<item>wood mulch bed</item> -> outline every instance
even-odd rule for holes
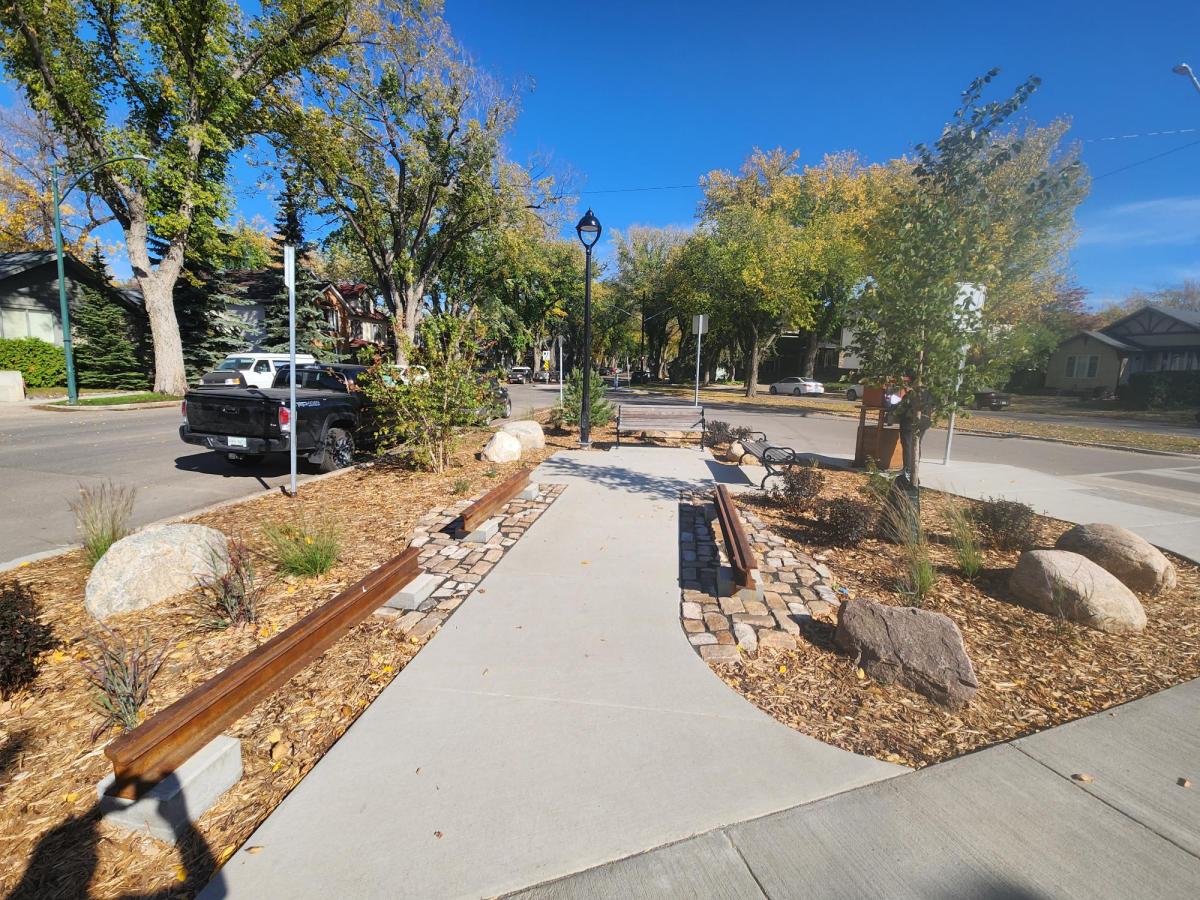
[[[923,490],[922,516],[940,578],[922,607],[949,615],[960,628],[981,687],[968,707],[952,713],[901,686],[875,683],[833,646],[834,618],[808,622],[795,652],[763,653],[739,666],[720,667],[721,677],[756,705],[790,727],[847,750],[914,767],[924,766],[1095,713],[1200,676],[1200,567],[1168,553],[1180,576],[1176,589],[1156,597],[1140,596],[1149,624],[1141,634],[1108,635],[1015,604],[1006,586],[1019,552],[985,549],[985,571],[972,583],[959,575],[944,514],[948,504],[974,502]],[[796,549],[823,558],[833,574],[832,582],[853,597],[905,606],[908,599],[895,588],[900,550],[893,544],[870,538],[852,547],[831,548],[811,518],[787,514],[762,494],[739,495],[738,500]],[[864,500],[866,477],[856,472],[826,471],[822,497],[850,496]],[[1050,547],[1071,524],[1038,516],[1033,546]]]
[[[79,663],[87,654],[84,634],[95,626],[82,605],[88,566],[80,550],[0,573],[0,589],[17,583],[34,593],[42,620],[52,625],[57,647],[43,655],[37,679],[0,705],[0,896],[49,898],[194,895],[418,651],[418,645],[404,641],[390,619],[371,616],[262,704],[238,721],[229,732],[242,741],[244,777],[198,821],[195,834],[173,847],[101,821],[96,809],[95,784],[112,769],[102,751],[112,732],[93,742],[91,735],[98,722]],[[152,688],[147,714],[160,710],[405,548],[418,518],[454,500],[482,492],[523,466],[577,445],[577,436],[547,433],[547,449],[526,454],[520,464],[496,465],[473,458],[488,436],[481,432],[466,436],[452,466],[445,474],[420,473],[382,463],[300,486],[298,501],[277,493],[199,515],[189,521],[221,529],[230,539],[243,538],[257,555],[256,573],[269,581],[257,626],[223,631],[199,630],[186,598],[110,619],[107,624],[130,639],[146,634],[153,644],[170,648]],[[312,578],[279,577],[266,554],[262,525],[291,522],[297,516],[334,524],[343,542],[340,560],[326,575]]]

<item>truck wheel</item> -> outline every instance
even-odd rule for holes
[[[241,467],[249,467],[259,465],[264,459],[264,454],[249,454],[227,453],[227,460],[232,464]]]
[[[327,433],[324,444],[322,458],[320,465],[321,472],[332,472],[349,466],[353,463],[354,445],[353,438],[349,432],[341,428],[330,428]]]

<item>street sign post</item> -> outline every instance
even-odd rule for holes
[[[698,407],[699,401],[700,362],[701,356],[701,336],[708,331],[709,317],[705,314],[693,316],[693,320],[692,329],[697,338],[696,355],[695,382],[694,405]]]
[[[284,280],[288,293],[289,377],[289,421],[290,495],[295,497],[297,493],[297,455],[296,446],[299,432],[298,425],[296,399],[296,358],[295,335],[296,326],[295,293],[295,246],[284,245]]]

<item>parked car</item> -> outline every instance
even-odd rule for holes
[[[630,383],[634,385],[639,384],[646,384],[650,382],[651,378],[651,372],[644,370],[636,370],[631,373],[630,379]]]
[[[525,366],[514,366],[510,368],[508,375],[508,382],[517,384],[530,383],[532,379],[532,368]]]
[[[553,380],[553,372],[543,369],[537,371],[534,375],[533,380],[538,383],[549,383]]]
[[[853,401],[861,400],[866,389],[866,385],[860,383],[852,384],[846,389],[845,395],[846,399]]]
[[[181,404],[182,421],[179,432],[182,441],[224,453],[233,464],[248,466],[260,463],[267,453],[288,453],[292,439],[296,441],[296,450],[327,473],[352,464],[356,441],[369,442],[369,429],[365,429],[363,394],[354,388],[355,379],[367,369],[361,366],[312,364],[297,368],[297,421],[292,423],[289,405],[289,370],[284,368],[269,388],[243,387],[189,389]]]
[[[797,396],[808,395],[817,395],[824,394],[824,387],[822,383],[814,380],[797,376],[785,378],[770,385],[769,394],[788,394]]]
[[[289,368],[290,354],[246,352],[230,355],[212,371],[204,374],[197,386],[205,388],[212,387],[243,387],[252,386],[266,389],[271,386],[278,371]],[[317,362],[313,355],[297,353],[296,358],[297,365],[311,365]]]
[[[1010,404],[1010,395],[992,390],[988,389],[974,391],[974,405],[977,410],[989,409],[993,410],[1006,409]]]

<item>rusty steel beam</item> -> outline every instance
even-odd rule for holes
[[[747,537],[728,489],[725,485],[718,485],[716,489],[716,503],[718,518],[724,538],[731,566],[734,572],[736,585],[740,588],[754,589],[757,582],[758,561]]]
[[[475,530],[488,519],[500,508],[508,502],[528,484],[531,467],[526,467],[491,489],[482,497],[470,505],[462,514],[462,531],[469,532]]]
[[[120,798],[137,799],[225,729],[322,654],[352,627],[361,622],[401,587],[419,575],[418,548],[413,547],[396,556],[288,628],[136,728],[116,738],[104,751],[114,765],[115,780],[106,793]]]

